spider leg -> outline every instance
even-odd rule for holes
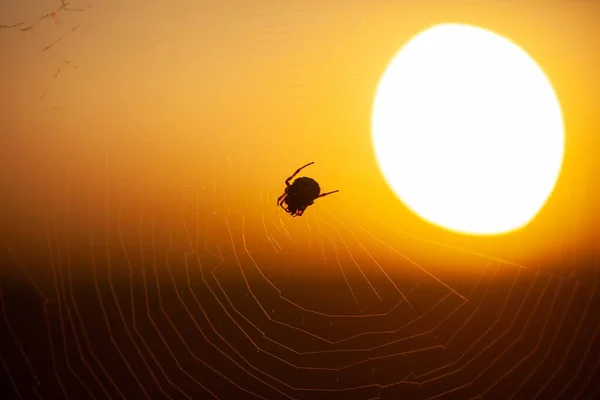
[[[278,201],[278,206],[282,208],[286,213],[290,213],[290,214],[292,213],[288,210],[290,209],[284,205],[283,201]]]
[[[303,169],[315,163],[313,162],[311,162],[297,169],[291,176],[287,178],[285,182],[286,186],[290,186],[290,184],[289,182]]]
[[[277,205],[281,205],[283,201],[287,195],[287,193],[283,193],[277,200]]]
[[[333,191],[327,192],[319,195],[317,198],[323,197],[334,193],[339,192],[339,190],[335,190]]]

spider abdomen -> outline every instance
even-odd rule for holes
[[[312,200],[317,198],[320,194],[320,187],[318,183],[314,179],[307,177],[301,177],[296,179],[290,187],[290,192],[293,192],[294,194],[303,198]]]

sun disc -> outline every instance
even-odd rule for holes
[[[478,27],[454,24],[442,24],[421,32],[400,49],[387,68],[379,83],[372,110],[372,137],[375,154],[380,168],[391,189],[408,208],[425,220],[456,232],[484,235],[504,233],[526,226],[542,208],[555,186],[562,165],[564,149],[564,129],[560,104],[550,82],[540,67],[526,52],[506,38]]]

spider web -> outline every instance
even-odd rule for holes
[[[302,218],[291,218],[274,205],[286,176],[307,159],[274,170],[267,183],[243,176],[253,160],[206,147],[212,151],[181,158],[176,175],[162,171],[164,148],[131,138],[106,137],[93,168],[81,172],[81,164],[57,152],[43,162],[45,186],[18,205],[28,213],[27,224],[15,223],[2,249],[3,277],[0,288],[1,336],[0,358],[4,376],[2,385],[20,399],[201,399],[208,398],[239,399],[492,399],[591,399],[600,396],[600,320],[594,316],[600,304],[598,263],[574,257],[573,273],[567,276],[537,266],[524,265],[444,244],[401,229],[402,224],[386,221],[364,205],[376,203],[365,194],[345,190],[315,203]],[[155,167],[128,164],[126,154],[137,154]],[[441,265],[447,259],[456,269]]]
[[[45,203],[40,226],[45,231],[47,278],[34,274],[22,249],[6,246],[11,265],[18,267],[37,299],[31,316],[23,321],[15,304],[2,296],[3,337],[2,361],[7,376],[19,398],[169,398],[261,398],[265,399],[394,398],[401,395],[413,398],[591,398],[597,393],[599,321],[589,325],[599,301],[597,266],[590,279],[582,281],[435,243],[389,226],[357,208],[354,213],[339,215],[324,201],[308,210],[304,217],[292,219],[273,205],[279,193],[265,188],[249,190],[240,198],[239,189],[222,184],[214,177],[193,182],[183,168],[177,198],[146,205],[124,193],[108,162],[89,188],[100,187],[77,206],[72,201],[84,192],[74,187],[68,170],[52,173],[51,186],[60,189]],[[472,276],[462,273],[453,279],[439,277],[431,260],[445,256],[471,267]],[[229,156],[220,173],[218,164],[211,173],[221,176],[237,161]],[[428,256],[413,251],[426,243]]]

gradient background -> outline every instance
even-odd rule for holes
[[[25,23],[0,29],[0,109],[2,277],[2,388],[24,398],[211,398],[209,391],[219,398],[440,398],[533,398],[591,396],[599,386],[598,295],[600,135],[600,75],[600,5],[593,1],[204,1],[180,0],[72,2],[73,9],[94,5],[82,11],[61,10],[54,18],[38,19],[61,6],[57,0],[7,1],[0,5],[0,24]],[[402,206],[387,187],[374,159],[369,132],[371,106],[378,80],[395,53],[411,36],[438,22],[472,23],[500,33],[523,47],[544,68],[560,98],[565,119],[567,146],[563,172],[550,202],[529,226],[506,236],[482,238],[453,234],[424,223]],[[324,191],[339,189],[340,193],[318,201],[302,218],[292,219],[274,205],[288,175],[311,160],[305,174],[318,180]]]

